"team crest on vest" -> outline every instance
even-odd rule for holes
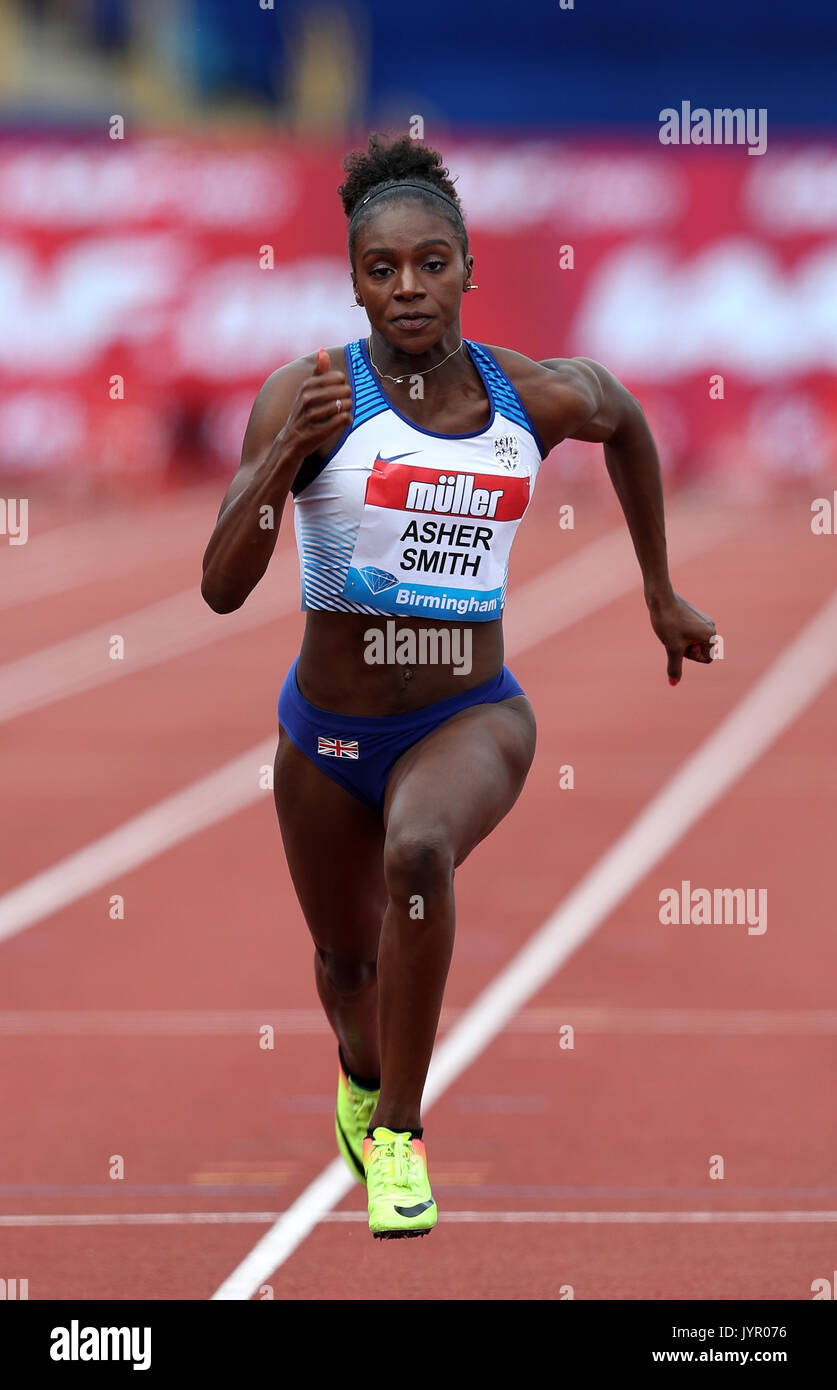
[[[494,445],[495,461],[502,464],[506,468],[510,470],[515,468],[519,462],[519,442],[516,435],[505,435],[495,438]]]

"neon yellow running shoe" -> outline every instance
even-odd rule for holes
[[[437,1211],[429,1183],[425,1146],[422,1141],[411,1137],[409,1133],[396,1133],[384,1127],[378,1127],[363,1142],[363,1163],[366,1171],[370,1230],[375,1238],[415,1237],[425,1235],[436,1225]]]
[[[380,1094],[379,1090],[374,1091],[366,1090],[356,1085],[340,1063],[335,1121],[335,1131],[338,1148],[350,1170],[358,1181],[365,1184],[366,1178],[363,1161],[363,1143]]]

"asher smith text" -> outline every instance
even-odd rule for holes
[[[488,552],[493,534],[492,528],[464,523],[448,523],[429,520],[419,523],[413,519],[402,534],[399,541],[416,541],[422,549],[408,546],[401,552],[400,569],[407,571],[412,570],[453,575],[478,575],[482,555],[471,557],[467,551],[454,547],[481,547]],[[428,550],[424,546],[447,546],[448,550]]]

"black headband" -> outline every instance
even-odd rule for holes
[[[400,182],[392,183],[371,191],[356,205],[350,220],[354,220],[359,211],[369,202],[387,192],[397,192],[404,188],[415,188],[423,192],[432,194],[444,200],[457,214],[462,222],[462,214],[460,209],[457,205],[449,196],[437,189],[427,185],[405,180]]]

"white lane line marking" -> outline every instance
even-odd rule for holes
[[[554,1035],[566,1023],[590,1035],[751,1036],[837,1036],[837,1010],[817,1009],[652,1009],[572,1005],[522,1009],[508,1024],[507,1033]],[[269,1024],[282,1037],[330,1035],[330,1027],[321,1009],[278,1009],[268,1006],[263,1009],[235,1010],[0,1010],[0,1036],[157,1037],[250,1036]],[[440,1034],[450,1029],[462,1014],[461,1008],[442,1010]]]
[[[115,876],[142,865],[197,832],[256,802],[265,792],[258,786],[258,767],[273,763],[276,744],[275,734],[210,774],[126,822],[121,826],[0,896],[0,943],[52,913],[110,882]],[[525,630],[518,619],[519,634],[506,637],[506,654],[510,659],[549,636],[559,633],[593,610],[572,593],[587,567],[584,554],[591,549],[612,578],[609,590],[599,574],[597,608],[637,586],[636,566],[633,561],[633,579],[628,583],[629,542],[621,529],[592,543],[590,547],[548,569],[545,576],[536,577],[518,591],[518,611],[525,612],[530,589],[553,591],[545,617]],[[687,532],[679,543],[681,551],[713,547],[723,535],[717,517],[694,524],[698,540]],[[560,599],[565,584],[569,592]]]
[[[444,1223],[493,1224],[681,1224],[706,1223],[729,1224],[821,1224],[837,1222],[837,1211],[805,1210],[771,1211],[652,1211],[570,1210],[521,1211],[444,1211]],[[0,1228],[149,1225],[271,1224],[288,1213],[259,1211],[227,1212],[46,1214],[0,1215]],[[340,1224],[367,1223],[368,1217],[366,1211],[329,1211],[322,1214],[316,1224]]]
[[[7,938],[113,880],[115,876],[132,871],[202,830],[247,807],[266,793],[258,787],[258,768],[273,761],[276,740],[271,738],[182,790],[161,801],[116,829],[7,892],[0,900],[0,940]]]
[[[763,1224],[786,1223],[815,1224],[837,1222],[837,1211],[776,1211],[768,1212],[746,1211],[608,1211],[489,1212],[473,1211],[462,1211],[449,1214],[451,1220],[470,1223],[489,1222],[560,1224],[628,1224],[728,1223]],[[368,1221],[367,1212],[351,1213],[333,1212],[323,1220],[334,1221],[355,1220]],[[447,1211],[443,1219],[449,1220]]]
[[[197,579],[194,586],[130,613],[118,615],[107,622],[0,666],[0,723],[78,693],[93,689],[265,624],[298,610],[296,551],[287,550],[274,557],[273,585],[258,586],[244,607],[222,618],[202,600]],[[125,659],[114,660],[108,655],[111,636],[118,635],[125,639]]]
[[[556,1033],[562,1024],[570,1023],[589,1034],[662,1035],[771,1035],[830,1036],[837,1033],[837,1010],[823,1009],[774,1010],[770,1009],[709,1009],[667,1008],[637,1009],[609,1006],[567,1006],[565,1007],[533,1008],[524,1010],[510,1022],[509,1031],[535,1034]]]
[[[623,525],[586,546],[517,589],[504,614],[504,636],[506,645],[512,653],[530,647],[639,588],[637,564],[627,529]],[[743,518],[740,512],[707,510],[702,505],[684,504],[673,509],[667,521],[668,544],[679,565],[713,547],[742,529]]]
[[[837,591],[780,655],[774,664],[674,775],[478,998],[469,1006],[433,1054],[422,1109],[427,1110],[488,1046],[525,1002],[532,997],[608,915],[799,714],[823,691],[837,672]],[[355,1185],[342,1160],[334,1160],[261,1239],[212,1296],[216,1300],[248,1300],[268,1276],[284,1263],[330,1206],[335,1205]]]
[[[208,541],[221,499],[217,485],[179,495],[168,494],[150,504],[137,504],[104,513],[97,517],[52,527],[40,534],[36,503],[29,508],[29,538],[25,546],[0,549],[0,609],[22,605],[90,583],[110,583],[114,578],[154,566],[157,554],[194,554],[202,539]]]
[[[0,722],[24,715],[54,702],[99,687],[152,666],[250,630],[298,610],[298,564],[295,547],[276,552],[271,562],[270,579],[257,586],[241,609],[220,619],[200,597],[198,577],[193,587],[42,648],[0,666]],[[626,530],[619,527],[523,585],[506,624],[506,642],[513,649],[532,645],[553,631],[563,629],[637,587],[637,568]],[[696,517],[676,543],[681,560],[715,543],[737,524],[727,515],[719,525],[718,518]],[[115,633],[124,637],[126,658],[112,661],[108,644]],[[672,524],[675,536],[684,523],[678,516]],[[107,558],[98,557],[104,569]]]

